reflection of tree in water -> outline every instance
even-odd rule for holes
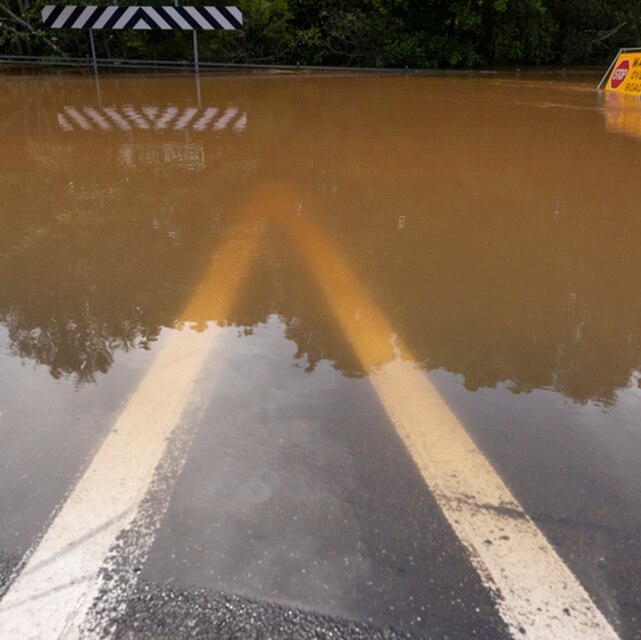
[[[150,348],[163,327],[173,327],[214,244],[216,214],[207,210],[195,220],[182,224],[172,209],[155,200],[145,202],[147,194],[136,194],[136,187],[123,182],[102,185],[75,183],[73,189],[59,180],[53,188],[61,209],[52,213],[49,209],[47,194],[37,191],[30,200],[26,191],[29,182],[24,181],[5,210],[0,210],[0,222],[6,232],[0,239],[0,321],[8,329],[9,353],[47,366],[54,378],[73,378],[78,385],[94,381],[97,373],[106,373],[113,363],[116,352]],[[181,187],[177,184],[176,191],[181,198]]]
[[[93,382],[97,373],[107,373],[114,360],[114,353],[118,350],[125,352],[139,348],[148,349],[159,333],[158,327],[150,332],[148,327],[125,318],[120,324],[104,322],[94,317],[86,304],[84,309],[72,319],[53,316],[41,325],[34,327],[32,321],[23,315],[23,310],[15,309],[4,315],[2,320],[7,328],[10,342],[10,353],[24,359],[31,359],[48,368],[52,376],[57,379],[73,377],[78,385],[88,382]]]
[[[516,247],[493,261],[497,246],[477,231],[474,237],[478,265],[455,268],[449,253],[468,250],[465,237],[438,249],[445,222],[431,219],[429,231],[418,226],[413,235],[380,231],[391,225],[384,212],[370,218],[370,230],[349,229],[338,204],[336,217],[326,225],[336,244],[352,243],[355,270],[418,361],[428,369],[442,368],[459,375],[470,390],[505,384],[517,394],[539,388],[552,388],[581,403],[590,400],[612,405],[618,389],[626,388],[640,363],[639,304],[625,294],[629,282],[612,289],[609,279],[586,282],[581,273],[598,273],[607,257],[595,250],[580,263],[560,264],[564,251],[553,249],[543,261],[528,255],[523,261],[534,269],[511,281],[502,271],[524,247]],[[72,378],[79,386],[108,371],[117,352],[150,347],[163,327],[173,327],[217,246],[238,222],[217,205],[214,213],[203,212],[186,220],[153,206],[130,215],[73,211],[49,220],[33,221],[4,244],[0,256],[0,321],[7,327],[11,354],[45,365],[55,378]],[[285,337],[297,344],[296,358],[304,370],[312,372],[320,360],[328,360],[345,375],[359,376],[364,374],[309,273],[301,255],[288,244],[287,233],[270,231],[262,233],[254,264],[233,311],[225,320],[247,335],[274,314],[282,320]],[[550,283],[544,298],[529,293],[543,277]],[[431,254],[431,269],[426,277],[421,275],[425,249]],[[185,318],[200,324],[213,318]],[[501,277],[500,287],[486,284]]]
[[[585,288],[581,304],[568,295],[563,282],[554,287],[545,301],[527,296],[527,287],[504,285],[493,293],[481,283],[496,276],[493,268],[479,266],[476,275],[466,272],[454,276],[443,290],[434,277],[418,283],[406,274],[419,272],[420,253],[412,243],[426,243],[426,235],[420,231],[411,241],[399,234],[381,234],[364,237],[355,269],[418,361],[428,369],[442,368],[460,375],[469,390],[505,384],[517,394],[542,387],[556,390],[581,403],[590,400],[612,405],[618,389],[626,388],[641,363],[637,304],[630,300],[627,311],[616,292]],[[18,243],[0,258],[0,319],[7,328],[11,354],[45,365],[55,378],[71,377],[79,386],[110,370],[116,352],[150,348],[163,327],[174,326],[212,254],[212,247],[235,225],[235,218],[216,215],[216,231],[205,243],[201,240],[212,219],[208,216],[183,223],[154,211],[136,240],[144,258],[128,253],[115,261],[108,256],[123,239],[114,220],[93,220],[90,235],[103,238],[104,250],[74,257],[73,245],[78,241],[78,221],[72,239],[66,241],[65,222],[53,223],[34,240]],[[275,314],[282,320],[285,337],[297,345],[296,360],[309,372],[323,359],[347,376],[360,376],[364,373],[306,268],[302,257],[290,247],[284,234],[275,233],[263,236],[250,276],[240,291],[237,306],[225,320],[247,335]],[[446,273],[449,258],[433,249],[435,273]],[[346,237],[344,229],[337,225],[332,231],[338,244]],[[200,324],[213,318],[185,318]],[[580,269],[598,270],[597,266],[579,265]],[[482,263],[489,260],[477,246]],[[552,263],[549,271],[560,270],[560,265]],[[483,291],[482,299],[475,297],[474,291]],[[373,220],[373,227],[386,222]]]

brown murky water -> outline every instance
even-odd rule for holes
[[[427,369],[442,368],[461,375],[470,390],[506,382],[515,392],[550,387],[578,402],[614,403],[618,391],[629,386],[640,363],[641,296],[635,295],[641,226],[638,140],[607,132],[603,110],[590,82],[530,82],[496,79],[222,77],[204,79],[200,108],[192,78],[103,78],[100,98],[90,79],[5,79],[2,91],[2,171],[0,307],[11,351],[82,383],[109,369],[114,350],[148,345],[164,326],[174,326],[214,252],[243,223],[256,231],[251,275],[243,285],[242,302],[225,318],[202,306],[184,321],[233,323],[249,328],[275,313],[281,317],[305,367],[327,358],[348,375],[359,374],[359,366],[339,336],[316,285],[306,273],[298,247],[258,208],[255,222],[242,221],[247,202],[262,185],[287,184],[296,192],[300,207],[348,257],[393,325]]]
[[[332,300],[351,295],[365,334],[380,330],[379,316],[432,379],[529,511],[541,515],[541,526],[560,545],[578,540],[573,569],[584,582],[594,584],[593,597],[625,627],[627,602],[639,603],[635,532],[639,530],[641,426],[641,298],[638,291],[641,237],[641,111],[638,106],[605,100],[594,92],[597,78],[291,76],[204,76],[198,88],[193,77],[105,76],[97,85],[88,76],[0,76],[0,360],[37,365],[21,378],[22,389],[44,390],[43,370],[58,382],[59,393],[90,394],[113,377],[115,405],[122,401],[132,375],[124,363],[153,348],[163,330],[189,323],[204,331],[208,322],[236,326],[245,337],[277,323],[283,339],[295,345],[293,363],[307,374],[328,363],[345,378],[361,378],[369,367],[395,358],[394,347],[373,342],[367,354],[355,347]],[[0,392],[0,411],[11,413],[13,398]],[[226,268],[210,273],[212,259],[222,257]],[[233,306],[222,304],[231,290],[237,293]]]

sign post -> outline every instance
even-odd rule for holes
[[[93,63],[94,71],[97,76],[97,72],[98,74],[97,61],[96,52],[94,38],[92,29],[88,29],[89,35],[90,45]]]
[[[197,32],[196,30],[193,30],[193,38],[194,60],[194,64],[196,73],[200,72],[199,71],[198,45]]]
[[[194,66],[197,73],[199,69],[199,64],[197,30],[237,30],[242,28],[243,22],[242,10],[234,6],[221,7],[207,6],[196,7],[190,6],[179,6],[176,0],[176,6],[133,6],[121,7],[117,6],[65,5],[45,5],[42,10],[42,19],[44,27],[57,29],[64,28],[88,30],[94,67],[95,72],[98,66],[93,35],[93,29],[126,30],[193,30]]]

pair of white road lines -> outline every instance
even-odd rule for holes
[[[576,579],[491,466],[401,343],[389,344],[394,333],[349,266],[317,226],[304,216],[292,216],[287,223],[343,332],[366,370],[383,406],[454,532],[465,546],[482,582],[494,593],[497,610],[514,637],[541,640],[616,640],[617,634]],[[221,330],[213,325],[205,332],[183,331],[170,335],[90,464],[36,546],[26,558],[0,605],[0,637],[20,640],[98,637],[100,622],[89,614],[102,585],[101,569],[120,534],[133,526],[169,440],[190,400],[200,370],[217,345]],[[213,317],[225,318],[251,262],[252,244],[241,234],[231,240],[216,257],[184,316],[198,317],[205,307]],[[143,556],[151,544],[155,529],[139,534]],[[122,606],[135,583],[130,581],[128,589],[111,597],[113,602]]]

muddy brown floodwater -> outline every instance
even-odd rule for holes
[[[142,573],[149,584],[208,589],[334,615],[425,637],[433,631],[464,638],[494,615],[493,603],[473,572],[448,577],[447,550],[454,535],[438,510],[366,382],[370,371],[406,353],[418,364],[495,470],[622,638],[641,638],[641,153],[641,107],[597,94],[598,75],[492,75],[467,77],[250,74],[189,76],[103,75],[98,86],[88,75],[0,75],[0,559],[0,587],[35,544],[166,339],[180,330],[228,328],[228,380],[201,400],[203,425],[214,424],[217,406],[230,422],[214,436],[201,426]],[[307,504],[322,503],[336,517],[324,531],[321,508],[312,515],[284,499],[303,484]],[[235,469],[232,481],[209,471],[230,464]],[[221,497],[211,488],[217,481],[238,498]],[[455,540],[454,563],[466,563]],[[465,606],[449,594],[463,588]],[[427,616],[421,597],[435,603]]]

